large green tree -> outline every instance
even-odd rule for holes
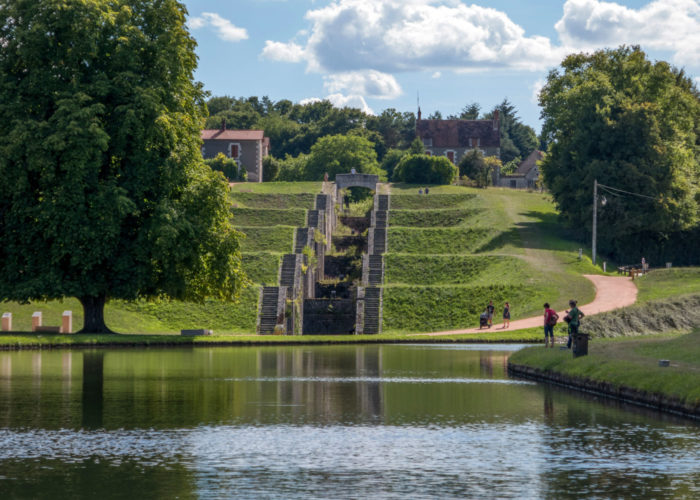
[[[638,47],[622,47],[617,49],[570,55],[562,63],[561,68],[552,70],[540,95],[545,143],[549,143],[549,151],[541,167],[546,184],[552,193],[562,215],[583,237],[590,235],[592,215],[592,193],[594,180],[609,186],[647,196],[652,199],[628,195],[608,196],[608,204],[599,211],[600,241],[603,249],[620,253],[625,241],[635,241],[636,249],[645,243],[636,236],[643,234],[664,235],[697,227],[700,201],[700,151],[698,139],[700,128],[700,103],[697,90],[691,80],[680,71],[663,62],[650,62]]]
[[[335,175],[339,173],[349,173],[354,168],[358,173],[375,174],[386,176],[385,172],[379,169],[373,143],[362,137],[355,135],[334,135],[321,138],[312,147],[308,162],[305,168],[305,180],[322,180],[327,172],[331,180],[335,180]]]
[[[233,300],[243,281],[237,235],[231,228],[227,188],[220,173],[212,172],[202,163],[199,134],[205,110],[203,88],[192,80],[196,65],[195,42],[185,28],[186,9],[176,0],[0,0],[0,179],[0,300],[21,301],[78,297],[84,309],[84,332],[107,332],[103,314],[105,301],[111,298],[130,299],[159,296],[197,300],[207,296]]]

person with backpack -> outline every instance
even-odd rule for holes
[[[580,323],[580,319],[585,316],[581,310],[577,308],[577,302],[572,299],[569,302],[571,309],[567,311],[567,315],[570,319],[568,323],[569,323],[569,335],[567,343],[567,348],[571,348],[573,336],[577,334],[579,329]]]
[[[553,329],[556,324],[559,317],[557,313],[552,309],[550,307],[549,303],[544,303],[544,324],[545,344],[545,348],[549,347],[552,348],[554,347],[554,340]]]

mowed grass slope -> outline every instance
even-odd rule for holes
[[[241,183],[232,186],[230,195],[233,206],[233,222],[237,230],[245,235],[241,240],[242,266],[251,283],[240,295],[238,302],[232,304],[213,300],[197,303],[164,300],[127,302],[119,300],[109,301],[105,310],[106,324],[117,332],[133,334],[177,334],[181,329],[194,328],[211,328],[218,334],[255,334],[259,291],[263,284],[276,285],[280,260],[283,254],[291,252],[295,227],[305,225],[306,211],[313,208],[316,195],[321,191],[321,183]],[[63,301],[38,302],[30,304],[5,303],[0,306],[0,312],[13,312],[13,331],[29,331],[31,327],[31,316],[34,311],[42,311],[45,325],[59,325],[63,310],[72,310],[74,319],[74,330],[79,330],[83,323],[82,308],[77,300],[70,298]]]
[[[583,304],[594,298],[594,286],[580,274],[599,272],[586,257],[578,261],[578,244],[557,224],[555,207],[547,195],[495,188],[485,190],[451,186],[436,186],[426,195],[417,195],[418,186],[392,185],[388,252],[385,258],[384,329],[388,332],[414,332],[459,329],[478,325],[478,316],[492,299],[496,307],[496,323],[500,323],[504,302],[511,304],[511,318],[516,319],[539,314],[545,301],[560,309],[573,297]]]

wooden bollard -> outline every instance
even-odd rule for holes
[[[38,312],[34,312],[32,316],[32,332],[36,332],[38,328],[42,326],[42,314],[39,310]]]
[[[72,311],[64,311],[62,315],[62,323],[60,333],[67,334],[72,334]]]
[[[2,331],[8,332],[12,330],[12,313],[7,312],[2,314]]]

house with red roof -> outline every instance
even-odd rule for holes
[[[422,140],[426,154],[434,156],[445,156],[456,165],[466,153],[474,149],[480,150],[484,156],[496,156],[500,158],[500,144],[499,115],[498,110],[494,111],[493,119],[487,120],[462,120],[458,119],[438,120],[431,119],[425,120],[421,119],[421,113],[419,109],[416,124],[416,135]]]
[[[240,168],[246,168],[248,182],[262,182],[263,176],[263,158],[269,154],[270,146],[269,138],[264,136],[264,130],[227,130],[223,121],[221,129],[206,129],[201,131],[201,137],[203,141],[202,152],[204,159],[211,159],[222,153],[227,157],[235,160]]]
[[[499,168],[494,174],[494,186],[506,187],[516,189],[532,189],[536,187],[539,176],[539,162],[543,160],[544,156],[543,152],[535,149],[527,158],[520,163],[516,171],[508,175],[502,175]]]

